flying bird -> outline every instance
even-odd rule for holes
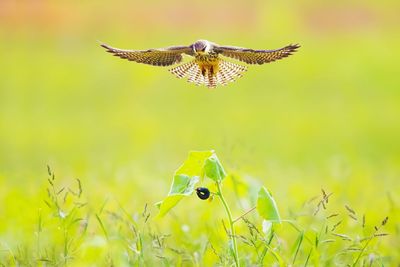
[[[279,49],[271,50],[257,50],[239,47],[229,46],[222,46],[206,40],[197,40],[194,44],[187,46],[173,46],[165,48],[142,50],[124,50],[112,47],[105,44],[101,44],[107,51],[118,57],[132,61],[157,66],[170,66],[183,62],[183,55],[187,55],[193,57],[194,59],[186,63],[181,64],[168,70],[178,78],[187,78],[189,82],[195,83],[197,85],[205,85],[209,88],[215,88],[218,84],[225,85],[239,77],[247,70],[246,66],[240,65],[225,59],[225,57],[234,59],[249,64],[262,64],[272,62],[286,57],[297,51],[300,46],[297,44],[291,44]]]

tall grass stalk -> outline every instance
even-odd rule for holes
[[[240,267],[239,257],[238,253],[236,237],[234,226],[234,220],[232,219],[232,215],[228,205],[222,193],[220,182],[218,182],[216,183],[218,192],[217,193],[218,197],[220,198],[223,205],[227,214],[229,222],[231,232],[229,237],[232,243],[233,248],[232,249],[236,267]]]

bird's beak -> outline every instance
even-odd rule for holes
[[[192,49],[194,53],[200,54],[204,54],[205,53],[205,49],[207,48],[201,49],[203,50],[199,50],[197,51],[195,47],[196,46],[192,46]]]
[[[198,54],[205,54],[206,53],[205,50],[207,49],[203,48],[202,50],[196,51]]]

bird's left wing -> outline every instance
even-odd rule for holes
[[[297,44],[289,45],[279,49],[273,50],[256,50],[238,47],[228,46],[216,46],[214,50],[224,56],[233,58],[244,62],[250,64],[262,64],[272,62],[279,59],[286,57],[297,51],[300,46]]]
[[[175,46],[164,48],[157,49],[139,50],[124,50],[112,47],[105,44],[100,45],[107,50],[107,52],[111,53],[115,56],[132,61],[157,66],[167,66],[175,64],[181,62],[183,53],[191,55],[192,49],[190,46]]]

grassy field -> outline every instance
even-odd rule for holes
[[[158,211],[154,204],[168,194],[174,172],[185,160],[189,151],[215,149],[228,175],[225,180],[224,191],[235,219],[254,205],[254,186],[262,184],[272,192],[284,221],[268,230],[257,213],[251,213],[235,225],[241,266],[399,266],[400,256],[400,102],[398,11],[400,6],[397,1],[316,3],[309,1],[286,3],[255,1],[251,3],[205,1],[201,4],[178,1],[139,3],[123,1],[87,3],[48,1],[16,2],[5,0],[0,5],[0,266],[156,266],[230,266],[234,261],[228,249],[228,236],[224,230],[225,214],[220,200],[200,201],[195,194],[180,202],[165,218],[155,219]],[[211,90],[176,79],[164,68],[131,63],[109,56],[99,45],[99,40],[119,48],[140,49],[190,43],[203,38],[219,43],[262,49],[272,49],[296,42],[302,46],[296,54],[284,60],[261,66],[251,66],[244,76],[228,86]]]

